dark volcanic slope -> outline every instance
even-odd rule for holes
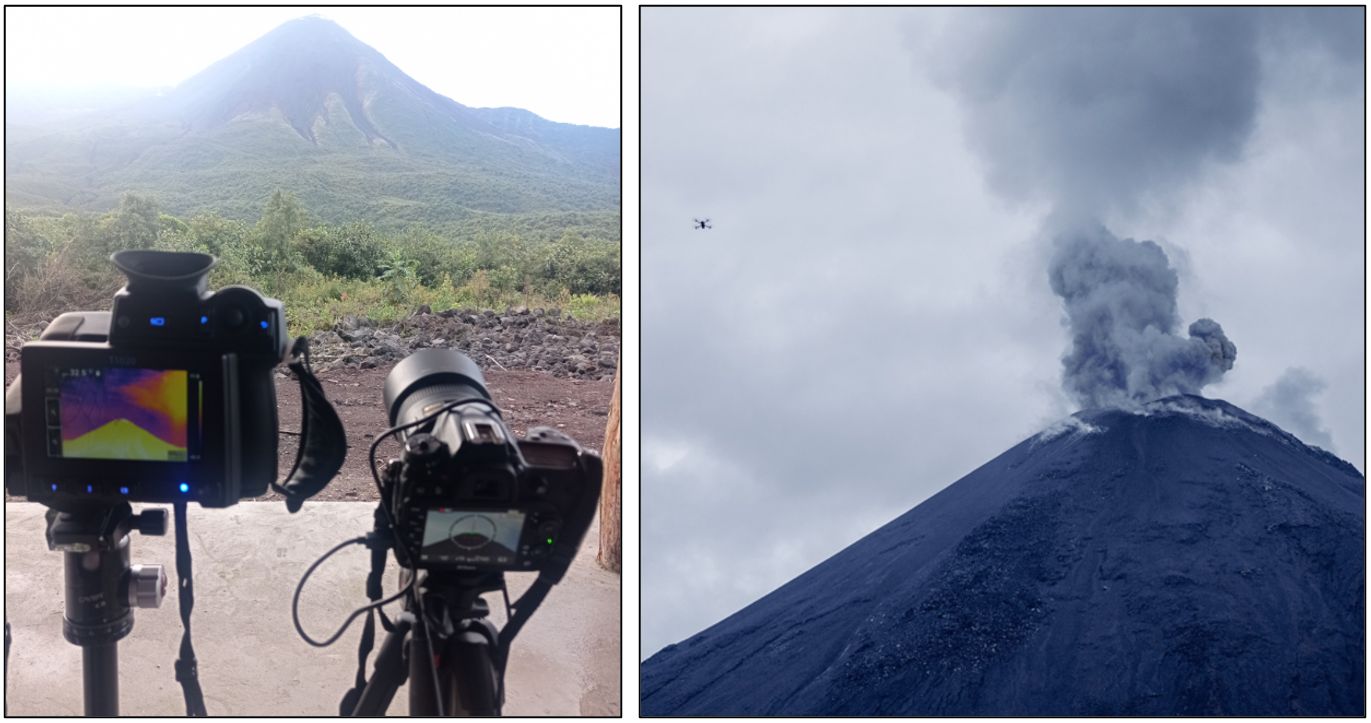
[[[1363,715],[1365,687],[1364,478],[1350,465],[1225,402],[1175,396],[1149,405],[1144,415],[1114,411],[1083,413],[1014,447],[907,513],[726,620],[651,657],[642,667],[643,714],[1148,715]]]

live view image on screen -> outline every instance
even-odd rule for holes
[[[51,437],[60,436],[60,456],[70,458],[179,462],[187,460],[191,444],[188,421],[192,406],[189,371],[118,368],[61,369],[56,400],[48,399],[48,405],[56,403],[58,414],[49,414],[49,424],[58,421],[59,430],[49,430]],[[198,414],[198,398],[193,402]]]
[[[421,556],[424,560],[484,562],[498,564],[508,564],[513,562],[523,527],[525,515],[521,512],[469,511],[437,509],[429,511],[426,521]]]

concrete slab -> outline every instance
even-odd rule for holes
[[[291,594],[308,565],[334,545],[369,530],[374,502],[310,502],[299,514],[289,515],[281,502],[245,502],[224,510],[189,509],[190,544],[195,568],[196,598],[192,627],[207,710],[212,715],[264,716],[337,715],[339,698],[353,685],[361,618],[332,647],[320,649],[308,645],[295,633],[290,614]],[[552,592],[514,642],[507,673],[506,716],[620,714],[620,578],[594,564],[595,528],[567,576]],[[9,715],[79,716],[82,711],[81,651],[61,635],[64,587],[61,554],[46,549],[44,507],[30,503],[5,504],[5,615],[13,630],[6,701]],[[133,563],[164,564],[171,582],[162,608],[136,611],[134,631],[119,644],[121,714],[183,716],[184,702],[172,671],[182,633],[175,593],[174,537],[171,531],[164,537],[133,536]],[[364,581],[370,563],[366,549],[358,544],[338,553],[314,573],[301,597],[302,625],[317,640],[331,634],[352,610],[366,603]],[[532,581],[531,574],[509,574],[510,598],[516,598]],[[408,714],[407,691],[402,687],[388,713]],[[503,602],[489,598],[497,625],[503,625]],[[387,596],[397,589],[393,558],[387,573]]]

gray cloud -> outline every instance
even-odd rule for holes
[[[1315,406],[1314,397],[1325,389],[1327,385],[1323,380],[1308,370],[1300,367],[1293,367],[1288,369],[1253,402],[1253,411],[1283,427],[1304,441],[1331,451],[1333,450],[1331,435],[1323,423]]]

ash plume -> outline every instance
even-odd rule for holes
[[[1167,199],[1209,163],[1237,160],[1255,124],[1260,76],[1258,13],[1241,8],[988,8],[957,13],[946,34],[947,46],[937,73],[939,81],[962,100],[968,140],[986,164],[989,184],[1005,196],[1021,200],[1047,200],[1057,208],[1082,216],[1099,216],[1111,210],[1130,210],[1140,203]]]
[[[1189,325],[1187,338],[1176,333],[1181,322],[1176,301],[1178,278],[1162,249],[1155,242],[1116,238],[1102,225],[1057,236],[1048,272],[1052,289],[1063,301],[1072,334],[1072,347],[1063,360],[1065,389],[1085,408],[1124,407],[1179,393],[1198,393],[1203,386],[1220,378],[1233,365],[1237,351],[1218,323],[1204,317]]]
[[[1190,325],[1187,336],[1178,335],[1177,275],[1157,243],[1116,238],[1097,220],[1112,212],[1128,213],[1146,204],[1165,203],[1201,175],[1207,165],[1237,160],[1255,124],[1261,68],[1258,44],[1263,15],[1248,9],[1121,8],[1017,9],[994,8],[956,13],[938,71],[939,81],[962,101],[969,144],[985,160],[989,185],[1010,199],[1051,202],[1056,220],[1049,269],[1051,288],[1062,299],[1073,343],[1063,360],[1065,390],[1084,407],[1126,406],[1174,393],[1196,393],[1232,368],[1237,350],[1216,321],[1202,318]],[[1084,219],[1061,225],[1062,218]]]
[[[1300,367],[1288,368],[1272,385],[1266,387],[1253,404],[1253,410],[1290,431],[1302,440],[1328,450],[1333,450],[1331,435],[1322,422],[1312,398],[1326,388],[1326,382],[1310,371]]]

